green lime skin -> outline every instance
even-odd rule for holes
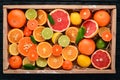
[[[106,45],[106,41],[105,43],[101,38],[97,40],[96,43],[96,47],[99,49],[105,49]]]

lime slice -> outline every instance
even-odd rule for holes
[[[28,9],[25,13],[25,15],[28,20],[35,19],[37,16],[37,11],[34,9]]]
[[[9,53],[12,55],[18,55],[19,53],[17,48],[17,44],[15,43],[13,43],[9,45]]]
[[[36,61],[37,66],[42,68],[47,66],[47,60],[44,58],[39,57]]]
[[[44,39],[47,40],[51,39],[53,35],[53,31],[49,28],[45,28],[43,29],[41,34]]]
[[[58,44],[62,46],[63,47],[65,47],[69,45],[70,41],[69,37],[65,35],[64,35],[60,36],[60,38],[58,40]]]
[[[35,61],[30,61],[26,56],[23,60],[23,64],[22,62],[23,65],[29,64],[33,64],[31,65],[35,66]]]
[[[58,39],[62,34],[63,33],[57,32],[55,33],[54,33],[52,37],[52,41],[54,44],[57,43]]]

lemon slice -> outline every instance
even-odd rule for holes
[[[17,44],[15,43],[13,43],[9,45],[9,53],[12,55],[18,55],[19,53],[17,48]]]
[[[54,33],[52,37],[52,41],[54,44],[57,43],[58,39],[62,34],[63,33],[57,32],[55,33]]]
[[[22,62],[23,65],[29,64],[33,64],[31,65],[35,66],[35,61],[30,61],[26,56],[23,60],[23,64]]]

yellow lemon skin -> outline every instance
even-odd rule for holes
[[[91,62],[91,61],[90,57],[89,57],[85,55],[80,54],[77,59],[77,61],[78,65],[84,68],[86,68],[90,66]]]
[[[82,19],[79,13],[77,12],[72,12],[70,15],[70,20],[73,25],[80,25],[82,21]]]

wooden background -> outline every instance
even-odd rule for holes
[[[51,2],[52,0],[38,0],[40,1],[34,0],[0,0],[0,80],[47,80],[45,79],[50,80],[77,80],[77,79],[80,80],[120,80],[120,0],[73,0],[75,1],[71,0],[53,0],[55,2]],[[113,5],[113,4],[117,5],[117,33],[116,37],[117,35],[116,44],[116,74],[73,74],[75,75],[69,74],[71,75],[65,74],[61,74],[63,75],[57,74],[55,75],[51,74],[47,75],[49,74],[36,74],[38,75],[34,74],[29,75],[27,74],[28,75],[22,74],[3,74],[2,67],[3,61],[2,63],[3,59],[2,53],[3,55],[4,53],[2,52],[3,46],[2,48],[3,44],[3,33],[2,31],[4,26],[3,25],[3,15],[2,6],[5,4],[29,4],[33,5],[38,4],[73,4],[86,5],[88,4],[95,5],[99,4],[104,5],[104,4],[111,5],[109,4]]]

